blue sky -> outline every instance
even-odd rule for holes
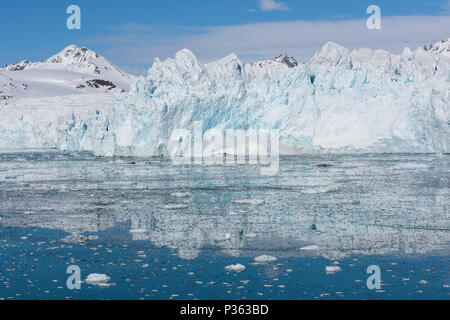
[[[128,71],[141,73],[150,66],[155,57],[166,58],[185,47],[189,48],[203,61],[207,62],[234,52],[245,61],[266,58],[285,51],[301,60],[306,60],[328,40],[337,42],[352,48],[361,46],[386,49],[399,52],[405,46],[415,47],[422,44],[450,37],[450,0],[375,0],[371,1],[357,0],[338,1],[326,0],[305,1],[301,0],[138,0],[117,1],[97,0],[46,0],[30,1],[3,1],[0,13],[0,24],[2,48],[0,52],[0,65],[11,64],[23,59],[38,60],[45,59],[72,43],[89,48],[100,53]],[[370,31],[366,28],[367,7],[372,4],[378,5],[382,12],[382,30]],[[66,26],[66,8],[73,3],[81,8],[82,30],[68,30]]]

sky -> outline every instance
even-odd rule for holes
[[[0,16],[0,65],[15,63],[25,59],[39,61],[54,55],[70,44],[87,47],[97,52],[132,74],[144,74],[156,57],[163,59],[174,56],[177,51],[187,47],[203,62],[209,62],[235,52],[244,62],[265,59],[285,52],[301,61],[307,61],[328,41],[333,41],[352,49],[362,47],[388,50],[399,54],[405,46],[413,48],[450,37],[450,0],[340,0],[183,0],[94,0],[25,0],[21,1],[2,1]],[[66,11],[70,5],[77,5],[81,10],[81,30],[69,30],[65,24],[70,15]],[[381,30],[368,30],[366,20],[372,15],[366,12],[369,5],[378,5],[381,10]]]

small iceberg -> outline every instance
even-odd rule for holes
[[[315,251],[319,249],[316,245],[311,245],[307,246],[300,248],[300,250],[305,251]]]
[[[276,262],[277,260],[277,258],[272,256],[264,255],[262,255],[255,258],[254,261],[259,263]]]
[[[89,274],[85,281],[87,283],[98,286],[104,286],[109,285],[108,283],[111,279],[111,278],[104,274],[100,274],[92,273],[94,274]]]
[[[129,232],[132,233],[145,233],[148,232],[144,229],[130,229]]]
[[[239,212],[231,211],[230,210],[229,215],[242,215],[246,213],[244,212]]]
[[[245,199],[241,200],[236,200],[232,201],[232,203],[242,205],[261,205],[265,204],[265,202],[264,200],[254,199]]]
[[[331,274],[342,271],[342,269],[338,266],[326,266],[326,272],[327,274]]]
[[[226,266],[225,269],[226,270],[228,271],[241,272],[247,269],[246,268],[244,265],[238,263],[238,264]]]
[[[191,196],[192,195],[188,192],[175,192],[169,195],[172,197],[175,198],[186,198]]]

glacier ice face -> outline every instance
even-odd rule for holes
[[[201,121],[205,136],[215,130],[235,129],[278,130],[280,137],[280,150],[282,154],[363,152],[448,153],[450,137],[450,41],[446,40],[436,44],[419,48],[413,52],[406,48],[401,56],[378,50],[362,49],[351,51],[334,43],[328,43],[306,64],[295,65],[290,59],[283,57],[255,63],[243,64],[234,53],[216,62],[202,64],[187,48],[178,52],[173,59],[162,61],[156,59],[147,76],[138,78],[132,83],[129,93],[115,97],[115,101],[102,102],[102,98],[97,95],[94,101],[85,101],[85,108],[77,108],[67,97],[56,100],[43,108],[41,114],[26,123],[20,118],[21,111],[31,107],[35,113],[40,114],[32,105],[41,101],[18,101],[1,109],[0,147],[52,147],[64,150],[87,150],[103,156],[151,156],[172,154],[181,148],[182,141],[173,140],[176,129],[193,130],[194,122]],[[5,109],[14,110],[15,116],[5,121]],[[63,107],[64,111],[54,109],[72,103],[72,107]]]
[[[171,133],[177,128],[192,129],[194,121],[202,121],[204,133],[214,129],[278,129],[281,136],[280,146],[282,153],[291,154],[321,152],[449,152],[449,94],[450,58],[447,51],[441,55],[419,48],[413,53],[407,49],[403,55],[392,55],[385,51],[375,51],[364,49],[350,51],[334,43],[329,43],[307,64],[290,68],[285,64],[273,60],[269,63],[243,64],[234,54],[207,65],[202,65],[189,50],[181,50],[172,60],[156,61],[146,77],[140,79],[131,86],[130,93],[115,109],[119,131],[128,133],[126,141],[122,139],[119,144],[121,151],[133,147],[133,155],[155,155],[167,148]]]

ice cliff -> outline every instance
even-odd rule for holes
[[[50,148],[91,151],[100,156],[153,156],[171,153],[180,146],[173,142],[174,131],[178,129],[192,130],[195,121],[202,121],[203,134],[215,130],[235,129],[278,130],[280,137],[280,150],[282,154],[363,152],[434,153],[449,153],[450,146],[450,39],[413,50],[406,48],[400,56],[381,50],[360,49],[351,51],[335,43],[327,43],[307,64],[301,64],[286,55],[260,62],[243,64],[235,54],[208,64],[203,64],[187,48],[178,52],[174,58],[163,61],[156,59],[147,76],[139,78],[132,83],[128,93],[114,96],[87,95],[83,98],[60,97],[44,103],[41,99],[17,99],[2,106],[0,113],[0,149]]]

